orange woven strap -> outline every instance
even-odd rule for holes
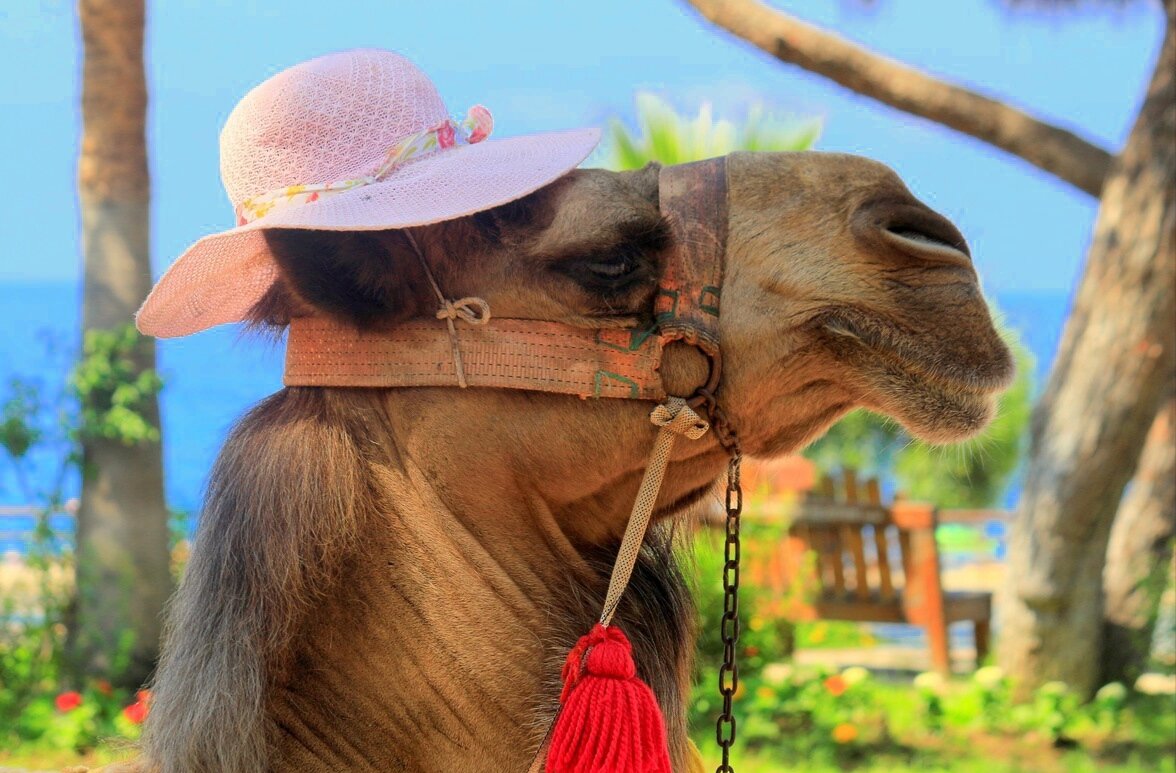
[[[487,325],[456,325],[456,335],[466,379],[470,387],[506,388],[572,394],[579,396],[661,400],[666,396],[658,371],[663,343],[652,332],[627,329],[585,329],[553,322],[493,318]],[[292,319],[288,336],[284,382],[288,386],[371,387],[458,386],[452,342],[444,322],[432,320],[411,321],[384,331],[365,331],[326,318],[308,317]]]
[[[659,175],[659,207],[672,233],[674,253],[664,266],[654,307],[655,317],[663,340],[681,340],[698,347],[709,355],[716,356],[719,346],[718,324],[724,259],[727,237],[727,184],[725,158],[718,158],[688,164],[663,167]]]

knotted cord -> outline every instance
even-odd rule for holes
[[[455,324],[455,320],[459,319],[471,325],[486,325],[491,320],[491,312],[488,302],[480,297],[468,296],[455,301],[448,300],[441,290],[418,244],[408,229],[403,231],[419,260],[426,276],[440,303],[440,307],[435,315],[437,319],[446,321],[452,348],[455,370],[459,386],[464,389],[468,387]]]

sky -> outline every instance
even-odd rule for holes
[[[192,240],[233,225],[217,168],[217,132],[237,100],[252,86],[287,66],[330,51],[371,46],[400,50],[433,77],[452,114],[480,102],[493,110],[497,137],[606,123],[613,116],[632,122],[635,91],[654,91],[688,114],[709,101],[720,116],[736,120],[759,101],[779,114],[821,118],[825,126],[818,149],[867,155],[895,167],[915,194],[956,222],[968,239],[987,288],[997,292],[1064,292],[1073,288],[1090,235],[1097,202],[1034,168],[967,137],[870,102],[798,69],[790,68],[713,28],[676,0],[523,0],[423,2],[376,0],[148,0],[147,61],[151,102],[148,137],[153,183],[153,266],[158,275]],[[1153,5],[1049,14],[1041,11],[1010,11],[996,0],[882,0],[867,7],[845,0],[811,0],[775,3],[880,52],[1014,103],[1113,149],[1123,142],[1143,93],[1159,43],[1162,15]],[[74,3],[68,0],[0,0],[0,173],[8,186],[0,212],[0,283],[76,280],[79,275],[78,217],[74,189],[79,123],[80,44]]]

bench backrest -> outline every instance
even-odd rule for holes
[[[936,511],[932,505],[901,500],[884,506],[877,479],[859,480],[853,471],[847,471],[838,479],[824,477],[796,508],[783,552],[783,572],[790,586],[788,610],[796,619],[814,619],[821,616],[821,605],[836,601],[839,612],[866,620],[877,617],[870,610],[882,606],[902,606],[909,621],[919,623],[943,603],[939,555],[935,539]]]

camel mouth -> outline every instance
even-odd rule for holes
[[[1002,392],[1012,383],[1015,374],[1011,353],[989,323],[984,335],[975,337],[975,341],[953,341],[949,330],[941,328],[929,333],[910,332],[876,315],[855,310],[836,312],[825,316],[819,323],[824,332],[839,344],[836,348],[848,353],[865,354],[873,359],[880,359],[903,371],[950,392],[984,397]],[[957,354],[966,350],[969,362]]]
[[[952,346],[938,345],[951,339],[942,331],[921,335],[903,331],[892,323],[859,313],[831,315],[823,320],[821,326],[839,357],[851,363],[862,379],[862,400],[865,407],[892,415],[920,439],[937,443],[956,442],[978,434],[994,417],[998,397],[1011,383],[1015,374],[1011,354],[994,330],[974,342],[954,341]],[[969,360],[949,354],[968,350]]]

